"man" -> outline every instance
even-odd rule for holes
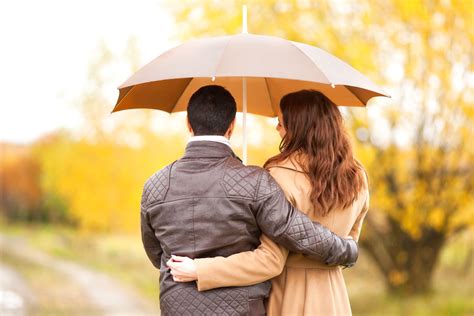
[[[160,282],[160,302],[162,315],[190,315],[194,314],[233,315],[260,315],[265,313],[263,299],[268,296],[270,289],[269,281],[252,286],[224,288],[199,293],[195,283],[175,283],[166,264],[172,255],[187,256],[192,258],[222,256],[255,249],[259,244],[259,239],[262,232],[291,251],[303,253],[310,257],[331,265],[351,265],[356,261],[358,254],[357,244],[353,240],[340,238],[296,209],[287,201],[281,188],[263,168],[251,166],[244,166],[232,151],[229,142],[235,124],[236,104],[230,93],[221,86],[206,86],[194,93],[188,104],[188,129],[193,135],[182,158],[154,174],[145,184],[141,206],[142,239],[149,259],[161,271]]]

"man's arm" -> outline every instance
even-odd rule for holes
[[[338,265],[351,266],[356,262],[358,255],[358,247],[356,242],[351,239],[344,239],[338,236],[317,222],[312,222],[311,219],[292,206],[286,199],[282,190],[278,184],[268,172],[262,171],[259,182],[259,186],[258,193],[253,206],[256,214],[256,219],[258,224],[261,229],[268,237],[291,251],[305,254],[311,258],[330,265]]]
[[[145,251],[148,257],[154,266],[158,269],[160,269],[162,250],[160,243],[156,237],[155,232],[150,222],[146,207],[143,205],[143,201],[146,201],[145,190],[142,197],[141,214],[141,232],[142,242],[144,246]]]
[[[169,178],[172,167],[176,161],[152,175],[146,182],[143,188],[141,200],[141,232],[143,244],[148,257],[155,267],[159,269],[161,264],[162,248],[160,242],[156,237],[154,228],[152,226],[149,218],[148,209],[151,204],[164,199],[169,187]]]

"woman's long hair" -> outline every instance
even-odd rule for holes
[[[345,208],[351,205],[357,198],[359,193],[365,184],[363,167],[353,156],[350,140],[345,130],[342,116],[338,108],[323,94],[314,90],[303,90],[288,94],[281,99],[280,107],[283,118],[282,124],[287,131],[280,144],[280,153],[267,161],[264,166],[266,168],[288,159],[295,159],[297,164],[301,166],[311,184],[310,200],[320,215],[325,216],[332,210],[339,207]]]

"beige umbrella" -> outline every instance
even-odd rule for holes
[[[244,112],[244,145],[243,159],[246,163],[246,135],[245,116],[247,112],[275,118],[279,110],[279,101],[285,94],[302,89],[314,89],[323,93],[338,106],[365,106],[373,96],[388,96],[383,90],[345,62],[317,47],[276,37],[249,34],[245,32],[237,35],[208,38],[189,41],[167,51],[143,67],[119,87],[119,96],[113,112],[129,109],[144,108],[157,109],[169,112],[185,111],[190,97],[200,87],[212,84],[221,85],[228,89],[236,99],[238,110]]]

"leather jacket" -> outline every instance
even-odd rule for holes
[[[154,266],[160,270],[160,301],[162,315],[204,314],[209,315],[250,315],[263,306],[263,299],[268,296],[271,286],[269,281],[250,286],[222,288],[198,293],[195,282],[183,283],[175,283],[166,264],[172,254],[194,258],[224,256],[257,248],[259,244],[259,239],[262,232],[291,251],[302,253],[315,260],[332,265],[353,265],[358,257],[357,243],[353,240],[340,238],[317,222],[313,222],[289,203],[280,187],[267,171],[262,168],[253,166],[244,166],[228,145],[210,141],[198,141],[188,143],[184,156],[180,159],[162,169],[149,178],[144,187],[141,203],[141,221],[142,239],[146,253]]]

